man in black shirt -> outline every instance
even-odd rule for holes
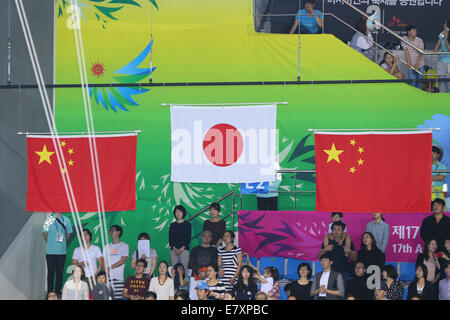
[[[355,277],[349,280],[347,284],[346,294],[353,296],[357,300],[373,300],[373,294],[372,290],[369,290],[367,286],[367,279],[368,277],[366,273],[366,267],[364,263],[358,260],[355,265]]]
[[[198,280],[199,269],[204,268],[211,264],[216,266],[218,262],[218,252],[216,247],[212,246],[211,243],[212,237],[212,233],[208,230],[202,232],[202,244],[191,249],[189,265],[196,280]]]
[[[445,205],[445,201],[437,197],[432,203],[433,215],[428,217],[424,219],[421,226],[420,235],[423,241],[427,242],[428,239],[433,238],[437,240],[438,249],[436,250],[441,253],[444,249],[444,242],[446,238],[450,235],[450,218],[444,214]]]

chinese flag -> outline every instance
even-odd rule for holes
[[[98,212],[88,137],[72,136],[60,137],[60,143],[67,169],[67,172],[60,170],[52,139],[39,136],[29,136],[27,140],[28,170],[27,211],[52,212],[71,212],[61,174],[69,174],[77,206],[79,212]],[[136,175],[136,155],[137,135],[116,135],[114,136],[96,136],[96,142],[102,188],[103,199],[105,211],[136,210],[136,203],[135,179]]]
[[[431,159],[432,133],[413,132],[393,133],[344,133],[340,134],[320,133],[315,133],[316,185],[316,211],[358,212],[381,212],[387,213],[404,212],[429,212],[431,200]]]

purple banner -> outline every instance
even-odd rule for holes
[[[240,211],[238,215],[239,231],[239,244],[242,250],[248,253],[250,257],[283,257],[311,261],[318,261],[318,255],[324,236],[328,231],[331,220],[331,212],[283,211]],[[386,262],[415,262],[417,255],[423,251],[424,243],[420,237],[420,227],[423,219],[432,213],[392,213],[383,215],[384,220],[390,227],[390,233],[389,242],[386,249]],[[372,214],[366,213],[345,213],[342,220],[347,226],[347,230],[357,250],[359,251],[362,235],[365,231],[367,223],[373,221]]]

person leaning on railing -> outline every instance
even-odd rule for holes
[[[404,79],[404,75],[400,72],[398,67],[398,63],[400,60],[398,56],[394,58],[394,56],[388,52],[385,52],[383,60],[380,64],[381,67],[392,75],[399,79]]]
[[[444,24],[444,30],[439,34],[438,39],[434,52],[450,52],[450,46],[448,38],[449,33],[450,29],[449,22],[450,19],[447,19]],[[450,78],[450,54],[445,55],[440,55],[437,65],[437,74],[448,74],[440,77],[443,78]],[[439,92],[445,92],[450,93],[450,82],[439,82]]]

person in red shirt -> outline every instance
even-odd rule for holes
[[[127,278],[124,288],[123,293],[123,297],[127,299],[134,300],[145,300],[145,296],[149,288],[150,282],[148,278],[144,277],[144,271],[147,266],[147,261],[144,259],[140,259],[136,261],[135,271],[135,275]]]

